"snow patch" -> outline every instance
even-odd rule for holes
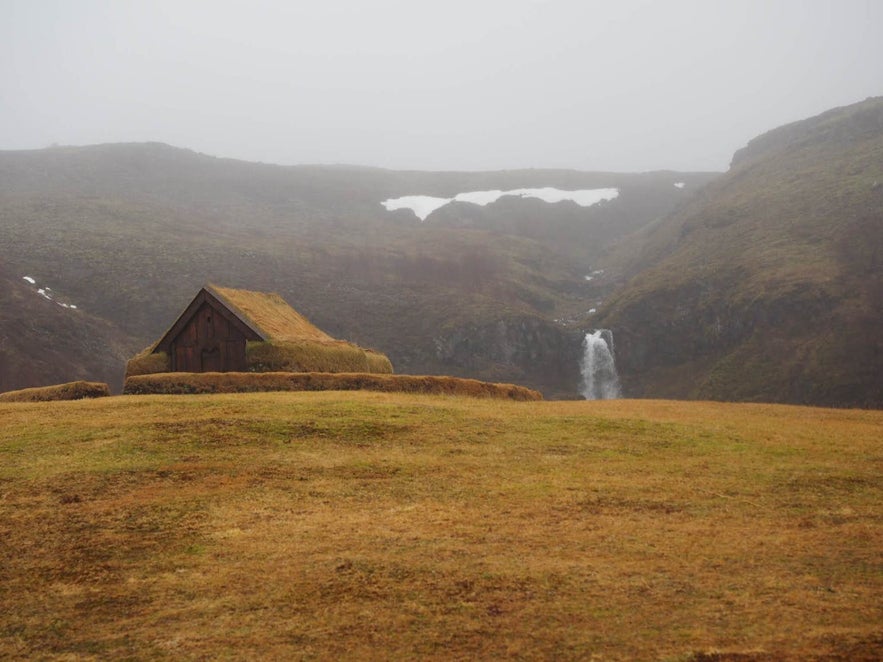
[[[537,198],[549,203],[555,203],[567,200],[575,202],[579,206],[588,207],[602,202],[612,200],[619,196],[619,189],[615,188],[590,189],[567,191],[549,187],[544,188],[518,189],[507,192],[508,195],[518,195],[522,197]]]
[[[452,199],[459,202],[467,202],[481,206],[485,206],[494,202],[507,193],[501,190],[490,190],[486,191],[479,191],[463,193],[457,195]]]
[[[400,209],[411,209],[418,218],[423,221],[435,210],[449,203],[453,199],[417,195],[419,196],[409,196],[393,199],[389,199],[381,203],[388,211],[394,211]]]
[[[685,187],[685,182],[677,182],[673,184],[675,188],[682,189]]]
[[[63,308],[70,309],[77,309],[76,305],[55,300],[55,294],[50,287],[38,287],[35,279],[29,276],[22,276],[23,280],[36,287],[36,293],[45,299],[53,302]]]
[[[380,203],[389,211],[404,209],[411,209],[422,222],[434,211],[454,201],[463,202],[484,206],[492,203],[504,196],[514,196],[539,199],[551,204],[568,200],[586,208],[602,202],[612,200],[619,196],[619,189],[615,188],[588,189],[567,191],[551,187],[514,189],[506,191],[498,190],[477,191],[460,193],[452,198],[443,198],[419,195],[388,199]]]

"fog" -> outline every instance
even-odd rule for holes
[[[479,169],[554,167],[617,171],[726,169],[734,151],[763,130],[883,93],[883,3],[872,0],[678,0],[667,1],[509,0],[425,2],[418,0],[344,0],[272,2],[180,1],[0,0],[0,149],[35,149],[55,144],[160,141],[214,155],[275,163],[350,163],[402,169]]]

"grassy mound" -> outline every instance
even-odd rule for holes
[[[303,340],[259,342],[248,342],[246,352],[247,365],[251,372],[350,372],[393,373],[393,368],[391,363],[385,355],[342,341],[321,341]]]
[[[127,362],[125,376],[128,378],[134,376],[168,372],[171,368],[170,358],[166,352],[161,352],[153,353],[153,346],[151,346],[141,352]]]
[[[363,390],[441,395],[462,395],[482,398],[496,398],[520,401],[541,400],[542,394],[518,385],[489,383],[476,380],[442,376],[421,376],[359,373],[306,373],[284,372],[256,373],[174,373],[135,376],[126,379],[124,393],[130,395],[232,393],[277,391],[340,391]]]
[[[0,402],[33,402],[71,400],[77,400],[87,398],[105,397],[110,395],[109,386],[105,383],[82,381],[77,381],[68,383],[43,387],[36,387],[0,393]]]
[[[360,392],[121,397],[74,403],[0,404],[0,659],[355,659],[740,660],[879,660],[883,636],[883,523],[880,516],[883,412],[656,401],[526,402]]]

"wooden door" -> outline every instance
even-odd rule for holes
[[[201,370],[204,372],[219,372],[223,371],[223,365],[220,347],[216,345],[210,348],[205,348],[201,350]]]
[[[206,302],[198,309],[173,342],[174,358],[173,370],[192,372],[211,372],[242,371],[246,369],[246,338],[228,318]]]

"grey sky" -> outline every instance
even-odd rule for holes
[[[726,169],[733,152],[760,132],[883,92],[883,1],[877,0],[431,0],[291,0],[284,2],[209,0],[0,0],[0,149],[31,149],[49,145],[157,140],[215,155],[278,163],[348,163],[418,169],[478,169],[552,167],[623,171]]]

